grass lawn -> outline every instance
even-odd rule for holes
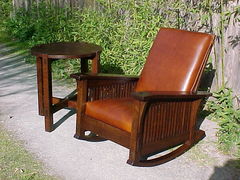
[[[43,168],[40,162],[33,158],[33,156],[25,150],[21,143],[14,140],[12,136],[5,130],[0,126],[0,180],[53,180],[57,178],[50,176],[43,172]]]

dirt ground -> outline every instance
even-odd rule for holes
[[[237,160],[218,152],[216,145],[216,138],[215,134],[217,129],[217,123],[205,119],[201,125],[201,129],[205,130],[207,136],[197,145],[183,155],[165,164],[154,167],[133,167],[125,163],[128,157],[128,150],[110,141],[94,142],[88,142],[74,139],[73,137],[75,130],[75,112],[70,110],[61,110],[54,115],[56,129],[50,133],[44,132],[44,118],[38,115],[37,102],[36,75],[36,70],[35,66],[24,63],[24,54],[19,54],[14,48],[6,47],[5,44],[0,44],[0,126],[4,126],[17,139],[21,141],[28,151],[32,153],[36,158],[43,162],[47,173],[55,175],[60,179],[73,180],[94,180],[99,179],[104,180],[113,179],[118,180],[145,179],[182,180],[240,180],[240,170],[233,167]],[[64,82],[54,81],[54,94],[58,96],[63,97],[75,89],[64,86]]]

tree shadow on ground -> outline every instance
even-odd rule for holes
[[[15,47],[14,44],[8,43],[4,43],[6,44],[0,44],[0,93],[0,97],[3,97],[21,93],[22,92],[32,92],[35,88],[35,84],[32,83],[35,82],[36,76],[34,68],[25,64],[24,59],[27,55],[26,52],[22,51],[21,48]],[[17,88],[12,88],[14,86]]]
[[[235,160],[231,159],[233,160],[228,160],[223,166],[217,167],[219,166],[214,167],[214,171],[209,180],[227,180],[225,179],[234,180],[239,180],[240,178],[240,159],[236,160]]]

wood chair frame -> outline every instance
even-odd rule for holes
[[[110,76],[102,75],[73,74],[72,77],[77,79],[77,89],[78,93],[77,106],[77,121],[75,138],[79,139],[88,140],[88,137],[85,136],[85,131],[91,131],[102,137],[115,142],[129,149],[130,149],[128,162],[126,163],[137,166],[152,166],[161,164],[171,160],[182,154],[190,148],[197,142],[202,139],[205,135],[204,131],[196,129],[196,119],[199,106],[203,98],[211,95],[210,93],[202,92],[144,92],[133,92],[135,86],[138,79],[137,77]],[[85,115],[86,102],[96,100],[108,98],[118,98],[129,97],[133,97],[139,101],[139,107],[138,118],[134,120],[131,133],[127,132],[91,117]],[[175,150],[163,156],[151,160],[147,160],[146,157],[154,153],[157,153],[179,145],[183,144]],[[157,119],[153,117],[154,111],[161,111],[160,115]],[[163,121],[167,118],[169,119],[169,124]],[[121,93],[116,93],[117,89],[121,89]],[[180,117],[175,116],[181,113]],[[154,125],[156,128],[152,128]]]

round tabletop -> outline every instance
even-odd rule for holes
[[[38,45],[31,48],[31,54],[35,56],[49,55],[48,56],[48,58],[64,59],[65,58],[86,58],[91,57],[96,55],[96,53],[100,53],[102,50],[103,49],[99,46],[91,43],[81,42],[57,42],[59,43],[54,43],[44,44]]]

